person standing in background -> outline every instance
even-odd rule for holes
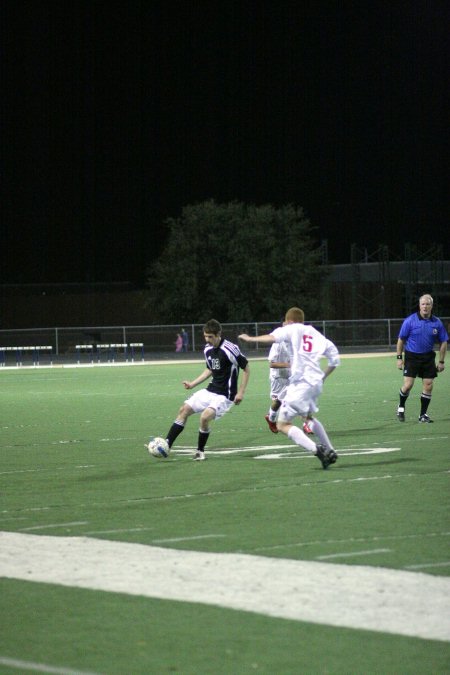
[[[189,337],[187,331],[183,328],[181,329],[182,345],[182,349],[183,353],[188,351],[189,341]]]
[[[400,329],[397,344],[397,368],[403,370],[403,383],[399,393],[399,404],[397,410],[397,419],[401,422],[405,422],[405,406],[416,377],[422,377],[422,391],[420,399],[420,411],[418,419],[419,423],[434,423],[427,413],[431,400],[434,380],[440,372],[444,372],[448,338],[448,334],[441,320],[432,314],[433,298],[428,294],[424,294],[419,299],[419,311],[412,314],[405,319]],[[435,361],[436,356],[434,348],[437,343],[439,350],[438,365]]]

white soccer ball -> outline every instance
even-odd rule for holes
[[[166,459],[170,453],[170,448],[165,438],[159,437],[152,437],[149,442],[147,446],[149,453],[153,456],[159,459]]]

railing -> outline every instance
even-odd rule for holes
[[[63,327],[13,330],[0,330],[0,366],[68,362],[76,363],[125,362],[164,358],[172,355],[177,358],[200,356],[204,346],[203,324],[184,325],[189,338],[185,351],[175,354],[175,339],[181,329],[180,325]],[[325,320],[313,322],[314,326],[335,343],[341,352],[394,350],[402,318],[368,320]],[[228,323],[222,325],[224,336],[236,341],[239,333],[246,332],[253,335],[266,334],[281,324],[274,322]],[[245,353],[256,355],[267,351],[267,347],[256,344],[245,344]],[[441,317],[444,325],[449,326],[450,317]]]

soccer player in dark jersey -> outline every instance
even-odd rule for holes
[[[432,419],[428,416],[427,412],[431,399],[434,380],[439,372],[444,370],[445,357],[447,349],[448,335],[442,322],[439,318],[432,314],[433,298],[428,293],[419,298],[419,311],[407,317],[401,327],[397,343],[397,367],[403,370],[404,379],[400,392],[399,405],[397,411],[397,417],[400,422],[405,422],[405,408],[407,399],[417,376],[422,378],[423,387],[420,402],[420,408],[419,423],[433,423]],[[436,343],[439,347],[439,360],[436,366],[434,347]]]
[[[176,419],[170,428],[166,438],[170,448],[183,430],[188,417],[195,413],[200,413],[200,424],[197,449],[193,460],[205,460],[205,448],[210,432],[210,422],[221,417],[234,405],[239,405],[243,399],[250,375],[248,360],[241,352],[237,345],[222,337],[222,328],[220,323],[214,319],[210,319],[203,327],[204,338],[206,343],[204,350],[206,368],[198,377],[191,381],[183,381],[184,388],[189,390],[208,379],[212,378],[208,386],[204,389],[199,390],[184,402],[180,408]],[[243,372],[241,381],[239,384],[239,372],[241,368]]]

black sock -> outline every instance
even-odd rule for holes
[[[420,399],[421,406],[420,415],[422,415],[426,414],[429,405],[431,400],[431,395],[426,394],[422,392]]]
[[[174,422],[170,428],[168,433],[167,436],[167,440],[169,447],[170,448],[171,448],[174,442],[179,435],[184,429],[184,424],[182,424],[178,422]]]
[[[404,394],[403,392],[401,388],[399,394],[400,396],[399,407],[405,407],[407,399],[409,395],[409,391],[407,394]]]
[[[206,432],[199,429],[198,442],[198,446],[197,450],[201,452],[205,451],[204,450],[209,437],[210,431],[206,431]]]

